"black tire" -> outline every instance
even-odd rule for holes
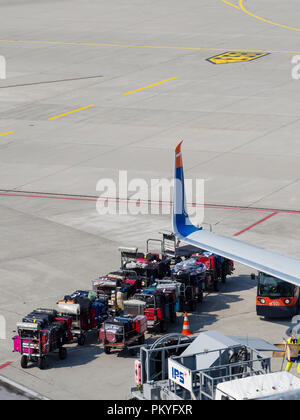
[[[40,370],[46,369],[45,368],[45,357],[39,357],[38,362],[38,366]]]
[[[203,300],[203,292],[202,291],[198,294],[197,299],[198,303],[202,304]]]
[[[139,345],[143,345],[145,342],[145,337],[143,334],[140,338],[139,336],[138,343]]]
[[[83,334],[81,334],[77,339],[79,347],[80,346],[84,346],[86,339],[85,335]]]
[[[23,355],[22,355],[20,363],[22,368],[25,369],[27,368],[28,364],[28,360],[27,356]]]
[[[61,360],[65,360],[67,357],[67,349],[63,347],[60,347],[59,350],[59,359]]]
[[[224,285],[226,282],[226,275],[227,277],[225,270],[223,269],[221,273],[221,281]]]
[[[159,325],[159,329],[161,333],[165,332],[165,325],[164,321],[161,321]]]
[[[104,346],[104,353],[106,354],[110,354],[111,352],[111,348],[107,346]]]
[[[214,292],[218,292],[219,290],[219,284],[218,280],[215,280],[213,284],[213,288]]]

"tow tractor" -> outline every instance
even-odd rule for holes
[[[299,309],[299,287],[272,276],[266,274],[262,272],[259,272],[257,278],[258,283],[257,286],[256,309],[257,315],[266,317],[267,318],[290,318],[298,313]],[[254,281],[256,278],[255,274],[251,274],[251,277]]]

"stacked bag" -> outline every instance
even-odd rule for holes
[[[72,324],[72,317],[60,317],[56,310],[38,308],[25,316],[22,321],[18,326],[19,329],[26,329],[26,325],[32,324],[36,324],[38,327],[36,334],[38,333],[41,340],[42,350],[42,354],[46,354],[55,350],[63,345],[72,341],[73,337],[71,330]],[[14,351],[21,352],[21,341],[19,336],[13,337],[14,343]],[[32,339],[37,339],[34,333],[32,333]],[[24,352],[26,353],[26,348]]]
[[[97,298],[96,292],[83,291],[77,290],[71,295],[66,295],[63,300],[58,301],[58,312],[63,315],[68,315],[72,316],[72,328],[78,328],[84,331],[90,330],[94,328],[100,327],[105,317],[106,307],[104,301]]]

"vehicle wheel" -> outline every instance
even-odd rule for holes
[[[200,305],[203,301],[203,292],[202,291],[198,294],[197,299],[198,303],[200,303]]]
[[[220,291],[219,290],[219,283],[217,279],[215,282],[214,280],[213,286],[213,290],[216,292]]]
[[[161,333],[165,332],[165,324],[162,320],[159,325],[159,329]]]
[[[107,346],[104,346],[104,353],[106,354],[110,354],[111,352],[111,348]]]
[[[38,366],[40,370],[43,370],[45,367],[45,357],[39,357],[38,362]]]
[[[78,344],[79,346],[83,346],[85,344],[86,338],[84,334],[82,334],[77,338]]]
[[[21,362],[19,363],[21,363],[21,367],[24,369],[26,369],[28,364],[28,360],[27,356],[23,355],[21,358]]]
[[[140,337],[139,336],[138,343],[139,345],[143,345],[145,342],[145,336],[144,335]]]
[[[224,285],[226,282],[226,275],[225,270],[222,270],[221,277],[221,281]]]
[[[66,348],[62,347],[60,347],[59,350],[59,356],[60,360],[65,360],[67,357],[67,352]]]

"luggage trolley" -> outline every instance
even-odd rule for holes
[[[145,334],[147,327],[147,320],[145,315],[139,315],[135,317],[124,316],[112,318],[105,321],[102,328],[100,329],[99,338],[102,342],[104,351],[106,354],[110,354],[112,349],[123,350],[130,350],[130,346],[134,344],[143,345],[145,342]]]
[[[59,351],[59,359],[64,360],[67,356],[67,350],[63,346],[63,338],[60,333],[56,334],[49,329],[42,329],[38,323],[31,323],[23,322],[17,324],[18,336],[13,337],[14,343],[14,351],[21,353],[21,367],[25,369],[28,365],[28,361],[36,363],[40,369],[44,369],[47,354],[54,352],[57,348]]]

